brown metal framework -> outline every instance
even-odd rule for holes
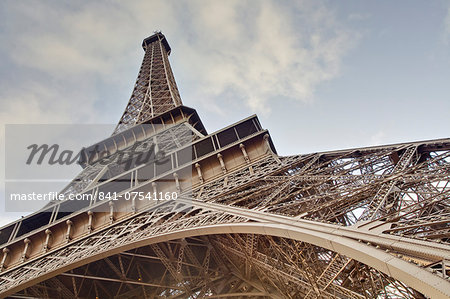
[[[168,59],[171,49],[164,35],[160,33],[157,33],[152,36],[144,40],[142,46],[145,51],[145,53],[135,86],[128,104],[116,128],[115,133],[119,132],[136,124],[144,122],[154,117],[182,104],[180,96]]]
[[[268,132],[262,128],[255,115],[208,135],[195,111],[182,105],[167,58],[170,48],[164,36],[157,33],[144,41],[145,57],[132,97],[113,137],[98,143],[108,149],[109,154],[85,161],[83,171],[63,192],[98,194],[99,190],[115,190],[121,194],[132,191],[175,191],[178,199],[145,202],[125,201],[96,201],[69,208],[70,202],[57,203],[1,229],[0,295],[17,298],[327,298],[450,298],[450,250],[450,139],[434,140],[282,157],[277,155]],[[129,171],[114,163],[114,155],[132,148],[145,153],[142,140],[154,140],[170,157],[168,167],[163,169],[150,165],[133,165]],[[143,122],[154,128],[156,123],[164,129],[142,129]],[[189,149],[189,162],[180,158]]]

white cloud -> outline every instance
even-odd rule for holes
[[[354,44],[355,35],[340,25],[333,13],[327,10],[325,6],[307,1],[303,1],[295,5],[280,5],[276,2],[245,2],[239,1],[209,2],[195,2],[191,8],[196,14],[191,28],[196,34],[196,38],[183,44],[183,69],[190,69],[195,75],[194,79],[201,87],[196,98],[210,99],[224,94],[235,97],[237,101],[242,101],[254,111],[261,113],[269,112],[272,105],[278,104],[273,101],[287,98],[305,102],[312,101],[317,87],[321,83],[339,75],[340,65],[343,57]]]
[[[90,2],[80,4],[74,7],[59,3],[50,6],[48,2],[37,2],[32,5],[19,4],[13,5],[11,9],[16,13],[16,18],[25,19],[26,29],[11,36],[10,41],[14,43],[15,50],[10,53],[12,57],[17,64],[34,68],[60,76],[73,75],[100,74],[106,80],[116,78],[114,73],[127,59],[116,59],[119,57],[128,58],[129,44],[138,45],[142,36],[150,33],[154,29],[145,28],[146,23],[159,23],[163,17],[162,13],[168,12],[163,2],[154,4],[147,2],[131,3],[125,6],[119,2],[114,3]]]
[[[132,2],[88,2],[76,5],[43,2],[30,5],[15,2],[8,7],[11,11],[10,35],[5,38],[10,46],[6,50],[15,64],[35,69],[55,78],[73,80],[73,85],[82,82],[99,80],[108,84],[117,84],[129,90],[131,76],[124,76],[124,72],[129,72],[130,60],[134,63],[138,42],[155,29],[163,29],[169,40],[176,40],[179,61],[184,71],[180,77],[190,77],[192,89],[187,92],[197,101],[206,101],[213,111],[220,111],[219,103],[211,103],[216,97],[237,103],[243,102],[255,112],[269,112],[274,99],[288,98],[306,102],[313,100],[318,85],[339,75],[342,58],[354,44],[355,35],[340,24],[333,12],[328,10],[325,5],[311,1],[301,1],[294,4],[265,1],[192,1],[188,2],[136,1]],[[96,86],[91,86],[84,92],[89,93]]]

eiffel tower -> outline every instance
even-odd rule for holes
[[[164,34],[157,32],[143,41],[145,54],[131,98],[112,136],[93,145],[106,149],[94,156],[87,154],[80,160],[84,170],[62,191],[67,197],[71,194],[92,194],[93,200],[81,203],[67,200],[50,203],[41,210],[1,228],[0,239],[0,297],[19,298],[378,298],[450,298],[450,139],[443,139],[286,156],[278,156],[268,131],[262,128],[257,116],[252,116],[209,135],[195,110],[183,105],[168,60],[171,49]],[[145,142],[155,144],[158,152],[164,153],[166,163],[128,161],[128,168],[113,158],[122,153],[146,153]],[[133,192],[170,195],[176,198],[154,198],[150,200],[122,199]],[[101,191],[114,191],[115,197],[100,201]]]

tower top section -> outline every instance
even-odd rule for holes
[[[143,40],[142,45],[143,49],[146,51],[149,45],[157,41],[160,41],[166,50],[166,51],[170,56],[171,48],[165,36],[160,32],[156,32],[153,35]]]
[[[144,123],[177,107],[182,105],[181,99],[171,68],[168,58],[171,51],[168,41],[161,32],[155,32],[155,34],[143,40],[142,46],[145,52],[142,64],[131,96],[127,106],[113,134],[123,131],[138,124]]]

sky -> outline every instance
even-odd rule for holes
[[[394,1],[322,1],[318,0],[290,1],[16,1],[0,1],[0,125],[11,124],[116,124],[122,114],[129,99],[144,53],[141,47],[142,40],[158,29],[164,33],[172,48],[170,61],[184,105],[195,108],[210,133],[253,114],[257,114],[263,127],[269,129],[279,155],[303,154],[338,149],[449,137],[450,119],[450,1]],[[1,157],[0,194],[0,227],[22,215],[4,211],[4,130],[0,130]]]

